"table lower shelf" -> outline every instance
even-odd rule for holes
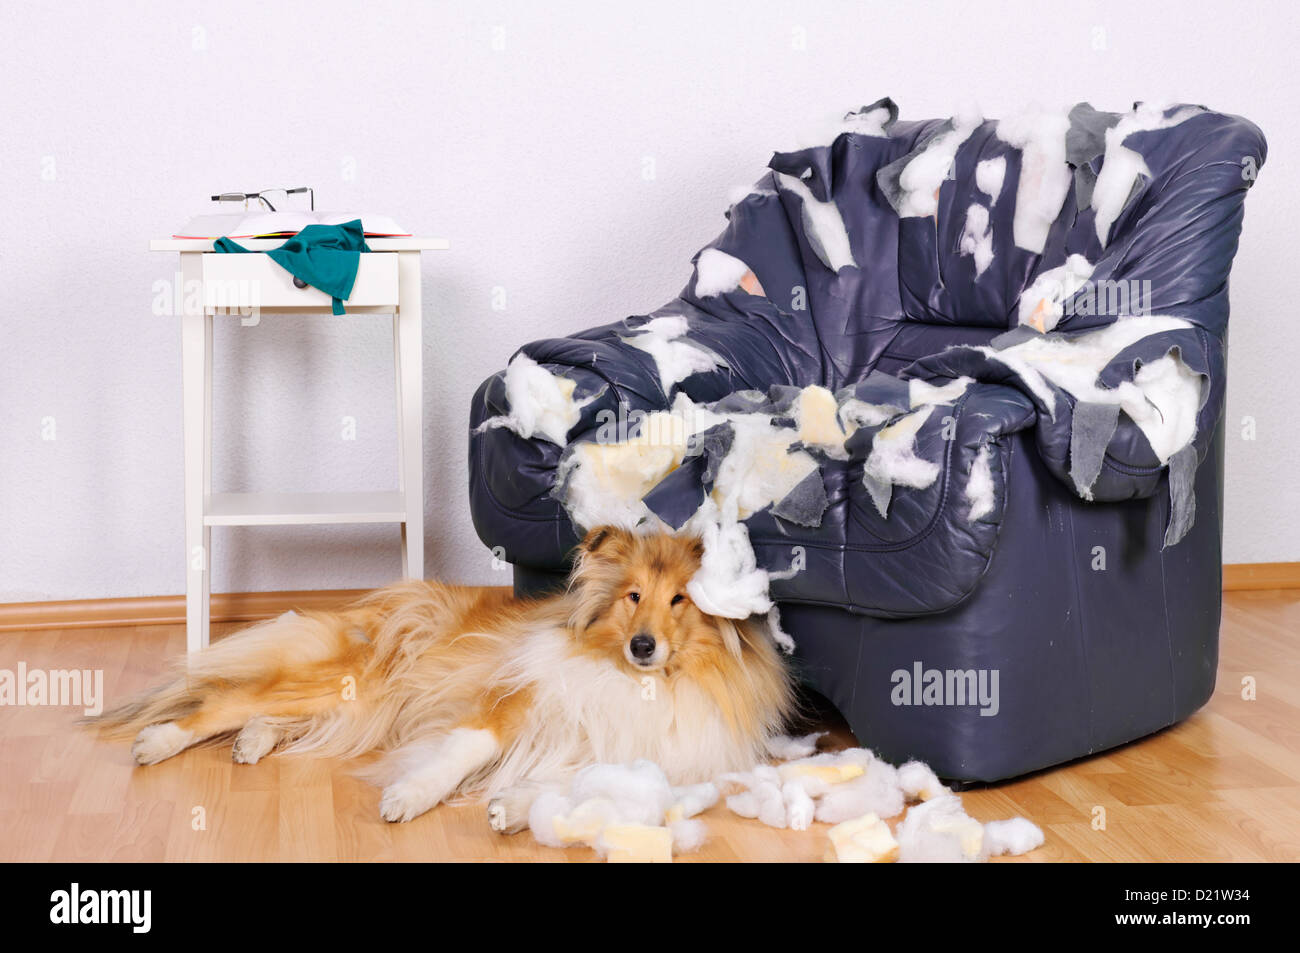
[[[204,524],[208,526],[236,526],[347,523],[402,523],[406,521],[406,495],[400,491],[367,492],[274,493],[264,492],[242,493],[214,493],[205,498]]]

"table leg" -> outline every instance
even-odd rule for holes
[[[201,279],[201,256],[193,253],[181,254],[183,289],[186,310],[182,317],[182,350],[186,573],[186,648],[191,654],[207,646],[209,641],[210,551],[210,529],[204,526],[204,500],[208,477],[208,451],[210,408],[210,338],[211,318],[203,313],[201,299],[189,293]]]
[[[419,252],[399,252],[399,303],[397,321],[397,351],[399,402],[399,430],[401,485],[404,494],[406,518],[403,527],[404,574],[408,578],[424,579],[423,534],[424,494],[422,436],[422,302]]]

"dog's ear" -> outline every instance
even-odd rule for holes
[[[575,597],[570,624],[573,629],[582,630],[590,627],[608,607],[611,593],[621,580],[623,568],[621,557],[626,555],[628,544],[634,537],[626,530],[611,525],[591,529],[578,546],[569,580],[569,593]]]
[[[601,526],[592,529],[587,533],[579,545],[579,552],[580,558],[589,556],[602,551],[607,554],[613,553],[621,550],[631,536],[627,530],[613,526]]]

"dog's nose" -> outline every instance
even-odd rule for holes
[[[633,657],[640,660],[644,660],[650,658],[653,654],[656,647],[656,643],[654,638],[647,634],[643,633],[635,636],[630,640],[629,647]]]

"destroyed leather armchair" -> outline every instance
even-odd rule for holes
[[[568,444],[624,438],[640,413],[666,410],[680,392],[697,405],[760,390],[777,417],[798,389],[817,384],[834,393],[842,422],[849,402],[922,415],[905,456],[928,467],[928,482],[873,462],[887,420],[863,420],[838,454],[817,454],[822,488],[814,509],[773,505],[745,518],[750,542],[795,645],[799,674],[839,708],[861,742],[893,760],[922,758],[948,779],[991,780],[1013,776],[1121,744],[1185,718],[1206,702],[1214,686],[1221,596],[1222,423],[1229,273],[1242,223],[1244,198],[1266,156],[1264,136],[1247,120],[1193,106],[1103,114],[1082,103],[1066,114],[901,122],[890,100],[847,116],[844,130],[826,145],[774,156],[762,181],[728,210],[725,231],[695,258],[695,273],[681,296],[655,313],[524,346],[522,354],[572,386],[574,422],[558,435],[489,424],[512,415],[504,372],[485,381],[472,402],[469,468],[472,512],[480,537],[514,564],[517,590],[539,588],[561,579],[578,536],[556,477]],[[683,335],[647,348],[649,319],[684,316]],[[673,344],[695,347],[710,359],[682,366],[663,350]]]

